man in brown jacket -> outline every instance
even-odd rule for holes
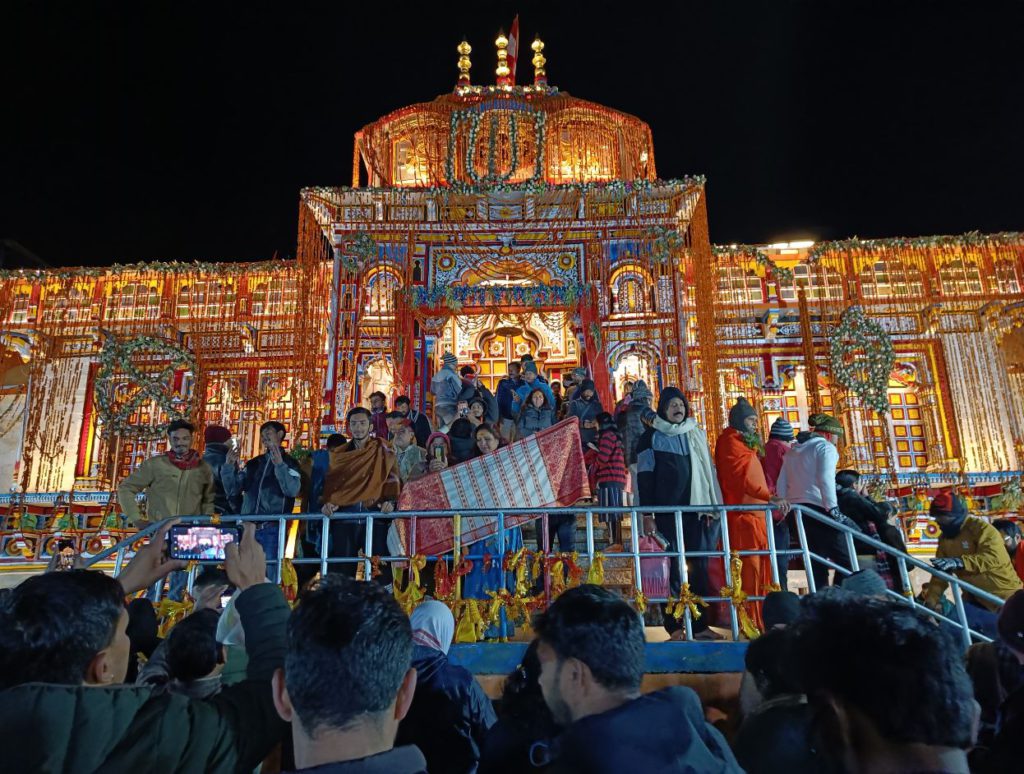
[[[963,499],[947,491],[935,495],[929,513],[942,530],[935,557],[931,562],[936,569],[956,576],[961,580],[1004,600],[1008,598],[1022,587],[1003,544],[1002,537],[996,528],[984,520],[969,516]],[[973,630],[994,638],[996,634],[996,618],[999,605],[964,592],[964,603],[968,623]],[[924,604],[936,610],[940,608],[940,601],[948,585],[946,581],[934,576],[922,589]]]
[[[215,491],[212,469],[192,447],[194,427],[188,421],[176,420],[167,427],[169,449],[167,453],[146,460],[119,484],[117,493],[119,505],[131,525],[141,528],[152,522],[174,517],[213,514]],[[141,517],[136,497],[142,491],[146,492],[147,505],[146,518]]]

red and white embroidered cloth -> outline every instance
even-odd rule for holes
[[[573,418],[495,451],[409,483],[401,493],[397,510],[449,510],[528,507],[567,507],[590,495],[577,419]],[[454,540],[452,519],[417,519],[416,546],[408,549],[408,520],[396,521],[404,550],[412,554],[435,556],[452,551]],[[496,534],[498,518],[491,516],[464,516],[461,521],[462,545],[467,545]],[[506,516],[506,527],[518,526],[541,515],[537,513]]]

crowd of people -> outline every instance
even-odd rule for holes
[[[287,427],[270,420],[259,429],[263,452],[242,464],[229,429],[214,424],[204,429],[204,453],[193,450],[193,425],[180,420],[167,427],[168,452],[145,461],[118,488],[119,503],[128,521],[139,526],[169,518],[207,514],[274,516],[293,512],[297,501],[306,513],[376,513],[369,541],[375,555],[388,555],[389,522],[405,485],[545,430],[562,419],[576,419],[594,499],[598,506],[750,506],[750,510],[730,510],[725,517],[730,550],[743,552],[740,580],[752,626],[763,631],[762,599],[772,587],[787,588],[789,556],[779,553],[774,566],[766,553],[772,541],[779,551],[790,550],[795,531],[793,504],[824,518],[802,518],[808,549],[842,569],[832,572],[824,562],[812,562],[813,589],[841,582],[855,565],[845,531],[872,538],[903,554],[907,550],[891,504],[870,500],[857,470],[838,470],[841,424],[829,414],[811,415],[807,432],[796,435],[788,420],[776,419],[765,441],[759,433],[760,418],[749,401],[738,399],[713,449],[692,413],[684,392],[666,386],[653,406],[651,389],[642,381],[627,385],[624,398],[605,412],[592,381],[581,368],[549,383],[529,354],[510,364],[493,394],[469,367],[447,352],[431,382],[437,427],[404,396],[397,397],[389,411],[387,396],[374,391],[368,407],[356,406],[347,411],[347,437],[337,432],[326,439],[326,446],[299,460],[284,448]],[[1019,528],[1011,521],[992,523],[968,515],[962,499],[947,491],[935,497],[931,510],[942,530],[935,566],[1003,599],[1018,589],[1024,570]],[[674,513],[646,516],[635,526],[642,540],[654,539],[663,551],[711,552],[723,550],[723,514],[710,507],[706,513],[683,512],[680,532]],[[355,520],[334,520],[325,536],[318,520],[304,522],[299,555],[341,559],[332,569],[356,577],[359,553],[368,544],[365,523]],[[701,597],[714,597],[725,584],[724,561],[697,557],[687,560],[689,589]],[[538,535],[538,550],[575,551],[577,523],[573,515],[550,515],[547,535]],[[880,554],[873,566],[895,593],[909,592],[908,579],[895,554]],[[989,635],[995,630],[995,602],[967,596],[970,625]],[[694,638],[719,638],[711,626],[728,612],[714,606],[690,622]],[[279,556],[279,523],[269,520],[257,525],[257,539],[272,560]],[[951,612],[941,579],[928,583],[921,598],[930,608]],[[466,580],[471,594],[486,595],[500,586],[500,578],[487,578],[481,565]],[[667,562],[667,593],[678,599],[682,587],[679,562]],[[607,515],[611,545],[625,543],[620,517]],[[524,544],[521,528],[507,529],[503,546],[512,552]],[[684,637],[682,622],[665,613],[665,627],[674,638]],[[853,540],[854,552],[870,559],[878,552],[862,539]],[[499,540],[494,535],[475,549],[496,556]],[[180,599],[185,579],[172,578],[171,595]],[[306,582],[316,570],[300,564],[300,581]],[[141,516],[137,495],[146,492],[146,516]],[[390,580],[390,566],[382,565],[383,581]]]
[[[904,567],[885,553],[858,573],[843,533],[809,516],[803,519],[809,549],[848,572],[811,567],[816,592],[801,599],[787,591],[788,556],[744,555],[740,580],[753,626],[738,707],[727,724],[712,725],[696,693],[682,686],[644,693],[645,636],[643,617],[618,595],[587,584],[561,593],[532,623],[534,639],[493,703],[470,673],[448,659],[456,623],[447,605],[429,598],[406,616],[390,594],[391,567],[382,564],[379,583],[356,582],[360,551],[367,541],[386,555],[388,523],[403,486],[541,431],[566,418],[576,418],[596,501],[601,506],[749,505],[751,510],[653,515],[635,526],[667,551],[721,551],[725,521],[731,550],[767,551],[769,528],[779,549],[790,546],[796,505],[905,553],[903,538],[889,505],[869,498],[857,470],[837,470],[841,425],[829,415],[814,415],[805,434],[779,418],[763,441],[755,408],[740,398],[713,448],[680,389],[664,388],[654,406],[649,386],[639,380],[609,413],[584,372],[549,383],[529,357],[510,366],[493,394],[450,355],[432,381],[437,428],[402,395],[390,409],[382,392],[347,412],[347,435],[331,434],[324,448],[300,459],[283,448],[288,428],[273,420],[260,427],[262,453],[243,463],[227,427],[206,426],[202,455],[193,449],[193,425],[179,420],[167,428],[168,451],[141,464],[117,491],[124,514],[134,525],[161,524],[117,579],[86,570],[47,573],[24,582],[0,597],[0,727],[18,741],[11,770],[125,771],[147,765],[158,770],[265,771],[367,772],[660,771],[968,771],[1003,771],[1011,771],[1016,731],[1024,717],[1024,555],[1017,523],[972,517],[962,498],[944,491],[932,499],[931,514],[941,529],[932,578],[917,596],[923,607],[956,622],[944,579],[952,574],[987,594],[962,596],[969,626],[994,640],[963,651],[956,624],[906,605]],[[267,577],[267,560],[279,557],[279,522],[247,522],[239,541],[228,544],[223,569],[206,566],[193,581],[191,614],[160,634],[153,604],[139,595],[169,577],[172,597],[185,595],[184,562],[169,560],[163,545],[176,518],[210,513],[277,516],[293,509],[314,513],[377,513],[370,536],[360,520],[307,521],[300,550],[347,559],[322,578],[305,577],[293,612]],[[690,590],[711,598],[725,582],[722,560],[692,557],[686,563]],[[501,564],[475,566],[463,580],[465,595],[483,597],[501,585]],[[564,552],[575,550],[575,517],[550,517],[548,541]],[[715,605],[690,621],[695,639],[717,639]],[[678,599],[683,587],[678,561],[668,564],[667,592]],[[672,639],[684,638],[683,624],[665,608],[663,622]],[[506,550],[523,547],[521,528],[506,531]],[[878,552],[856,537],[853,548],[862,558]],[[622,539],[622,525],[611,517],[612,540]],[[497,555],[497,535],[479,549]],[[136,497],[146,493],[145,516]]]
[[[130,598],[184,565],[167,557],[164,543],[173,519],[161,526],[117,578],[85,569],[47,572],[0,593],[0,724],[5,740],[5,765],[12,771],[126,772],[130,771],[299,772],[310,774],[380,774],[546,772],[1008,772],[1016,769],[1018,736],[1024,717],[1024,591],[1014,592],[996,618],[997,639],[964,652],[957,640],[926,613],[892,597],[874,570],[857,571],[845,584],[799,598],[787,591],[770,592],[764,603],[765,633],[749,643],[736,706],[724,717],[690,688],[645,685],[647,643],[642,617],[631,604],[607,589],[587,584],[567,590],[533,619],[533,638],[494,702],[472,675],[449,658],[456,625],[446,604],[427,598],[407,615],[384,586],[331,573],[305,589],[292,610],[267,574],[266,558],[251,522],[227,549],[223,569],[207,567],[197,581],[195,609],[160,639],[151,603]]]

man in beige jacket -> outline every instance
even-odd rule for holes
[[[192,447],[194,427],[188,421],[176,420],[167,427],[169,446],[168,453],[147,459],[119,484],[117,494],[119,504],[130,525],[142,528],[152,522],[174,517],[213,514],[215,491],[212,469]],[[142,491],[146,492],[147,507],[145,520],[141,516],[136,496]]]

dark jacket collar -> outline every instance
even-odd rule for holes
[[[388,751],[364,758],[350,761],[325,764],[319,766],[298,770],[293,774],[426,774],[426,761],[423,755],[415,745],[409,745],[394,748]]]

